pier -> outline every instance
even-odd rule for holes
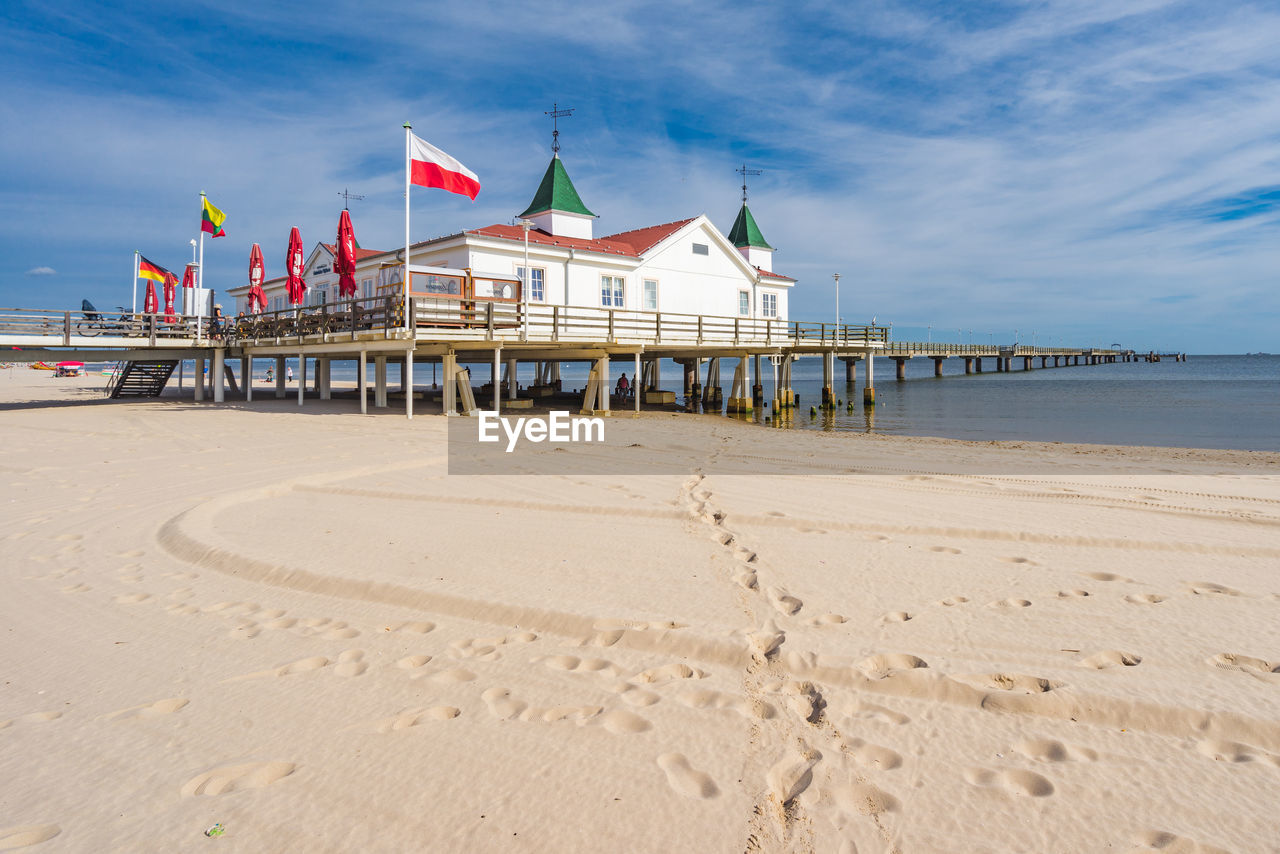
[[[876,356],[893,360],[900,381],[910,358],[932,358],[938,377],[947,358],[963,359],[966,374],[983,372],[985,362],[998,372],[1121,362],[1184,360],[1186,355],[1114,349],[947,344],[890,341],[887,326],[826,324],[769,318],[716,316],[579,306],[523,305],[507,300],[410,298],[407,323],[402,296],[378,296],[227,319],[225,329],[211,329],[207,318],[183,317],[167,323],[161,315],[126,313],[110,319],[102,313],[0,309],[0,340],[8,360],[22,362],[73,360],[124,363],[106,393],[113,397],[158,397],[181,360],[194,360],[198,378],[209,363],[208,380],[193,382],[192,399],[224,402],[228,388],[250,402],[256,392],[283,398],[291,394],[286,385],[285,358],[298,357],[297,401],[302,406],[306,396],[308,358],[314,361],[313,394],[329,400],[331,363],[351,360],[357,367],[359,411],[389,406],[387,364],[400,365],[405,413],[411,418],[419,391],[413,378],[419,365],[438,367],[440,411],[447,415],[470,414],[479,408],[468,365],[489,364],[490,376],[480,390],[494,410],[526,408],[539,398],[561,395],[560,364],[587,362],[590,375],[580,401],[582,413],[609,414],[611,407],[610,362],[625,359],[637,380],[631,406],[676,404],[676,392],[662,388],[661,361],[672,360],[681,368],[684,400],[733,413],[750,413],[769,402],[775,412],[787,412],[795,403],[790,369],[798,357],[820,357],[823,367],[822,408],[835,406],[836,361],[844,362],[846,384],[856,382],[859,362],[864,366],[864,404],[874,404]],[[240,360],[240,378],[251,378],[254,361],[271,360],[275,379],[267,389],[250,381],[238,388],[228,362]],[[535,365],[535,382],[521,389],[515,381],[519,364]],[[728,396],[723,397],[721,367],[732,372]],[[366,381],[369,360],[375,365],[372,390]]]

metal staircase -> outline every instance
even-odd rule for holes
[[[109,398],[158,397],[161,393],[178,364],[178,360],[158,360],[154,361],[130,361],[122,364],[108,390]]]

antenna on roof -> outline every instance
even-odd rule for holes
[[[345,187],[343,191],[338,194],[344,199],[344,209],[349,209],[349,200],[364,200],[366,196],[359,194],[352,194]]]
[[[743,176],[742,194],[742,201],[745,206],[748,198],[747,179],[748,176],[762,175],[762,170],[752,169],[748,169],[744,164],[739,168],[734,171]]]
[[[548,116],[553,118],[553,142],[552,144],[553,156],[557,156],[560,149],[558,141],[559,132],[558,129],[558,117],[570,117],[574,111],[574,108],[558,109],[558,103],[553,103],[553,111],[544,111],[544,115]]]

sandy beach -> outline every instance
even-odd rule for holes
[[[3,686],[0,690],[0,850],[315,852],[1272,852],[1280,850],[1280,454],[916,439],[778,431],[721,418],[654,413],[608,419],[613,474],[564,473],[550,448],[523,457],[518,474],[449,476],[446,418],[387,410],[360,416],[351,401],[118,402],[101,400],[102,377],[64,380],[19,367],[0,376],[0,464],[7,510],[0,521]]]

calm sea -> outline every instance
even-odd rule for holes
[[[821,363],[817,357],[803,358],[793,366],[793,386],[801,400],[792,423],[794,428],[944,437],[973,440],[1021,440],[1280,451],[1280,356],[1210,356],[1190,356],[1186,362],[1122,363],[995,373],[993,359],[984,360],[985,373],[964,376],[962,359],[945,359],[943,378],[934,378],[931,358],[909,359],[905,381],[896,381],[894,363],[885,357],[876,360],[877,403],[874,409],[862,407],[863,370],[855,387],[844,383],[843,363],[837,362],[836,396],[855,408],[810,416],[810,406],[820,401]],[[588,367],[580,363],[564,365],[561,376],[566,390],[584,386]],[[664,361],[661,367],[662,387],[682,393],[682,372],[674,362]],[[333,381],[355,381],[354,363],[334,363]],[[419,364],[414,374],[417,388],[432,387],[432,366]],[[611,385],[624,371],[632,378],[630,359],[613,360]],[[476,386],[489,380],[489,364],[471,365]],[[726,398],[735,360],[722,361],[721,376]],[[533,380],[533,365],[522,365],[517,379],[522,386]],[[764,361],[765,398],[772,398],[772,368]],[[389,381],[395,389],[399,384],[398,368],[388,366]],[[260,381],[268,364],[262,359],[254,369]],[[296,359],[288,360],[297,373]]]

